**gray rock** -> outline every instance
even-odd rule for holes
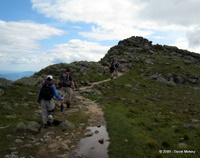
[[[57,155],[57,158],[68,158],[68,154],[64,154],[62,155]]]
[[[17,129],[22,130],[23,130],[27,129],[26,124],[23,122],[17,124]]]
[[[0,91],[0,96],[4,95],[4,92],[1,88]]]
[[[39,132],[39,131],[41,127],[42,126],[38,123],[34,121],[30,121],[25,123],[23,122],[17,124],[17,129],[20,130],[28,130],[34,132]]]
[[[67,120],[63,121],[59,126],[60,126],[65,129],[74,129],[75,127],[75,125]]]
[[[13,110],[12,106],[7,104],[5,104],[4,106],[3,104],[3,109],[6,110]]]
[[[185,129],[186,128],[193,129],[200,130],[200,126],[192,124],[184,124]]]
[[[16,138],[15,143],[23,143],[23,140],[19,139],[17,139]]]
[[[13,81],[8,80],[3,78],[0,78],[0,88],[5,88],[5,89],[9,88],[13,85]]]
[[[39,130],[41,127],[42,126],[38,123],[34,121],[30,121],[29,123],[28,121],[27,128],[29,130],[35,132],[39,132]]]
[[[132,88],[133,86],[129,84],[125,84],[125,87]]]
[[[101,95],[102,94],[99,90],[95,89],[84,89],[86,90],[81,90],[80,92],[81,94],[92,95]]]
[[[84,135],[87,137],[91,137],[94,133],[90,131],[86,132]]]
[[[182,149],[187,149],[188,145],[185,143],[180,143],[179,142],[178,147]]]
[[[63,150],[68,150],[69,152],[70,148],[67,144],[63,143],[62,142],[61,147]]]

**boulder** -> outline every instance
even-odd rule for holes
[[[13,85],[13,81],[8,80],[3,78],[0,78],[0,88],[4,88],[5,89],[9,88]]]
[[[4,93],[3,89],[0,88],[0,96],[4,95]]]
[[[23,122],[21,122],[17,124],[17,130],[27,130],[33,132],[39,132],[39,131],[41,127],[42,126],[38,123],[34,121],[30,121],[25,123]]]
[[[84,89],[86,90],[81,90],[80,93],[84,95],[101,95],[102,94],[99,90],[95,89]]]
[[[63,129],[74,129],[75,127],[75,125],[67,120],[63,121],[62,122],[60,125]]]

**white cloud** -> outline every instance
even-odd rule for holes
[[[45,56],[49,56],[49,59],[52,63],[65,62],[69,63],[75,61],[82,61],[80,60],[89,61],[99,61],[107,52],[110,47],[104,46],[102,46],[95,42],[91,42],[83,41],[76,39],[72,40],[71,40],[68,42],[69,43],[56,45],[56,48],[48,51],[47,55]]]
[[[23,52],[27,53],[38,50],[40,46],[38,42],[40,40],[47,39],[54,35],[61,35],[64,33],[63,31],[49,26],[44,24],[39,24],[28,22],[10,22],[0,21],[0,35],[1,33],[0,40],[0,52],[2,52],[6,53],[7,52],[11,53],[18,52]]]
[[[1,57],[1,60],[0,67],[2,63],[3,65],[4,63],[4,68],[5,70],[5,65],[9,65],[9,67],[13,67],[12,70],[18,69],[22,67],[23,70],[36,70],[36,71],[45,67],[53,64],[62,62],[65,63],[70,63],[74,61],[99,61],[106,54],[110,47],[106,46],[102,46],[99,44],[95,42],[91,42],[83,41],[76,39],[72,40],[71,39],[68,43],[55,45],[55,49],[47,50],[49,51],[37,54],[31,53],[24,55],[26,56],[21,56],[17,54],[16,55],[8,56]]]
[[[140,35],[142,36],[149,35],[153,32],[146,30],[141,30],[137,25],[139,24],[136,18],[138,12],[144,5],[137,0],[97,0],[93,1],[89,0],[58,0],[53,2],[50,0],[45,0],[44,2],[39,0],[32,0],[33,6],[38,12],[44,14],[46,17],[50,17],[62,21],[69,22],[67,21],[78,22],[83,22],[88,23],[95,24],[95,28],[93,25],[90,32],[80,32],[80,35],[91,39],[102,40],[112,40],[126,38],[133,35]]]
[[[144,19],[145,20],[150,20],[160,24],[161,25],[169,25],[173,24],[183,26],[187,26],[199,24],[200,20],[198,15],[200,14],[199,5],[200,7],[200,1],[198,0],[166,0],[168,1],[160,0],[148,0],[147,2],[146,0],[145,7],[141,10],[140,11],[140,15],[139,17]]]
[[[39,58],[41,50],[39,42],[41,40],[48,39],[52,37],[50,36],[57,35],[61,35],[65,33],[61,30],[57,29],[44,24],[38,24],[31,22],[9,22],[1,21],[0,19],[0,54],[1,58],[0,59],[0,63],[6,65],[14,65],[10,68],[13,69],[17,66],[26,64],[27,65],[22,68],[24,69],[28,68],[28,67],[32,69],[37,69],[34,67],[38,67],[38,64],[42,66],[43,60]],[[2,66],[1,69],[3,68]]]
[[[187,31],[186,36],[187,40],[188,38],[189,43],[189,47],[194,48],[196,48],[200,46],[200,27],[198,27],[192,30]]]
[[[98,40],[114,40],[118,39],[120,40],[134,35],[141,36],[149,38],[153,38],[157,36],[158,31],[166,32],[163,34],[167,34],[168,41],[169,42],[165,44],[170,44],[175,41],[182,37],[183,34],[185,34],[186,42],[189,42],[188,49],[189,49],[195,45],[200,44],[197,40],[192,39],[190,35],[195,35],[188,32],[186,38],[186,33],[190,28],[195,26],[199,26],[200,18],[199,19],[200,11],[199,7],[200,5],[200,0],[169,0],[167,1],[161,0],[97,0],[93,1],[89,0],[55,0],[57,1],[47,0],[43,1],[39,0],[32,0],[33,8],[47,17],[53,18],[62,21],[66,22],[70,21],[75,22],[82,22],[94,24],[95,26],[91,27],[91,30],[87,32],[80,32],[79,34],[86,38]],[[169,35],[171,35],[171,32],[175,33],[169,40]],[[158,37],[164,39],[167,37],[163,36]],[[174,32],[177,31],[177,34]]]

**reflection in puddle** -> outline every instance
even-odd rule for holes
[[[78,144],[78,149],[75,150],[75,155],[79,157],[88,158],[108,158],[108,147],[109,143],[108,141],[109,139],[107,131],[105,126],[100,126],[102,127],[87,127],[88,131],[91,131],[91,135],[87,137],[80,140]]]

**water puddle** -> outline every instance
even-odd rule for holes
[[[78,148],[73,152],[73,154],[75,157],[90,158],[108,158],[108,153],[109,139],[107,131],[105,126],[102,126],[98,127],[89,127],[87,128],[88,132],[86,133],[87,137],[80,140],[78,144]]]

